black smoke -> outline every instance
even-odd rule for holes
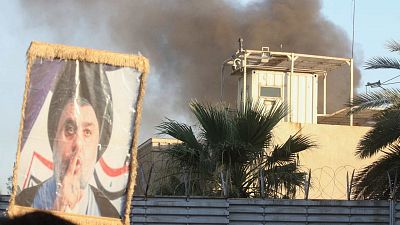
[[[317,0],[271,0],[259,1],[242,6],[238,1],[208,0],[128,0],[108,1],[104,0],[66,1],[38,0],[34,1],[19,1],[27,27],[45,27],[54,37],[57,42],[76,45],[89,44],[94,46],[82,46],[133,53],[139,51],[150,59],[151,69],[145,100],[141,133],[142,139],[147,139],[155,133],[154,127],[166,116],[177,119],[187,117],[187,102],[193,98],[213,102],[218,100],[220,95],[220,67],[222,62],[236,51],[238,37],[244,38],[244,48],[249,49],[259,49],[263,46],[269,46],[271,50],[343,57],[350,57],[350,42],[344,31],[325,19],[321,13],[321,2]],[[342,71],[328,76],[328,113],[343,107],[348,98],[349,92],[349,74]],[[224,100],[234,103],[236,98],[236,77],[226,77],[225,82]],[[357,69],[355,76],[355,86],[359,83],[360,75]]]

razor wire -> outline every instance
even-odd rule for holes
[[[260,180],[256,180],[252,185],[250,189],[250,197],[281,198],[310,199],[349,199],[353,194],[355,184],[351,179],[353,171],[357,172],[361,168],[357,168],[351,165],[343,165],[335,167],[325,166],[317,168],[309,168],[303,165],[299,169],[306,174],[306,178],[302,184],[296,187],[295,196],[286,196],[284,188],[268,189],[268,178],[265,183]],[[169,163],[164,157],[154,157],[155,155],[143,161],[141,166],[138,170],[138,183],[137,188],[142,190],[138,192],[140,195],[145,194],[150,196],[159,195],[183,195],[178,193],[184,193],[188,196],[192,196],[195,194],[185,190],[189,186],[184,182],[189,182],[195,179],[191,174],[186,174],[182,173],[183,169],[175,174],[181,181],[177,183],[172,189],[172,193],[164,193],[161,189],[161,183],[166,182],[168,178],[165,174]],[[208,193],[204,196],[225,196],[223,188],[227,185],[219,180],[214,183],[215,187],[213,190],[214,193]],[[291,176],[289,175],[284,177],[290,183]],[[310,183],[307,182],[311,173]],[[147,188],[149,191],[147,194]]]

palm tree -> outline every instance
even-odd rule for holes
[[[165,151],[165,153],[172,162],[168,165],[177,165],[181,173],[173,174],[182,177],[190,177],[190,195],[217,195],[224,189],[230,197],[268,196],[275,197],[294,197],[296,193],[296,188],[303,184],[305,173],[299,170],[297,153],[316,146],[309,138],[298,133],[292,136],[282,145],[272,145],[272,130],[287,114],[287,107],[282,104],[277,104],[267,111],[265,104],[248,102],[244,111],[232,112],[222,105],[202,104],[196,101],[192,101],[189,106],[198,123],[198,133],[191,126],[168,119],[158,126],[159,132],[173,137],[183,142]]]
[[[380,152],[384,154],[370,165],[362,169],[356,174],[355,183],[354,198],[375,199],[380,199],[397,198],[400,193],[400,189],[395,187],[399,184],[397,177],[400,171],[400,147],[399,143],[400,137],[400,90],[396,89],[382,89],[384,90],[359,95],[353,101],[348,104],[351,108],[351,113],[355,113],[369,109],[383,109],[374,116],[375,123],[370,131],[365,134],[358,144],[356,151],[356,155],[360,158],[368,158],[373,156]],[[376,57],[366,62],[365,69],[395,69],[400,70],[400,63],[398,59],[385,57]],[[386,44],[390,51],[395,52],[400,52],[400,44],[394,40]]]

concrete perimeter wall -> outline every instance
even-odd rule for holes
[[[356,147],[361,138],[365,134],[371,129],[370,127],[352,126],[317,124],[305,124],[281,122],[274,130],[274,138],[276,143],[284,143],[290,135],[294,135],[297,132],[308,136],[317,143],[318,147],[314,149],[300,153],[299,155],[300,163],[304,171],[311,169],[311,178],[312,186],[309,194],[309,198],[314,199],[347,199],[346,184],[346,173],[352,174],[353,170],[357,170],[369,164],[377,159],[377,156],[367,159],[360,159],[355,156]]]

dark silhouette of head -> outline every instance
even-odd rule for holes
[[[36,211],[34,212],[28,213],[21,216],[18,216],[11,219],[5,218],[0,218],[0,224],[3,225],[74,225],[76,224],[69,221],[52,214],[48,212],[40,211]]]

